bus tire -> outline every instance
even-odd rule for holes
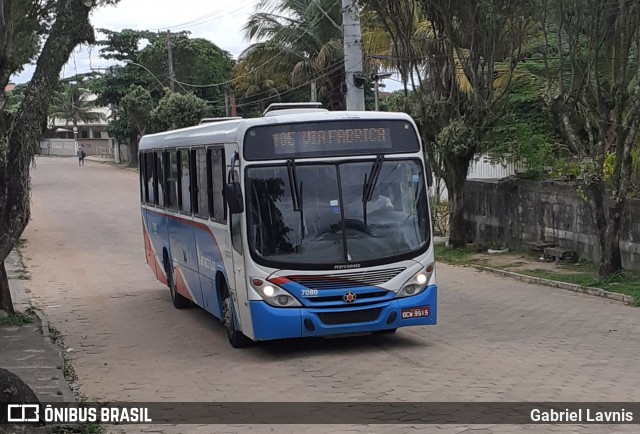
[[[178,309],[183,309],[187,308],[191,306],[191,301],[186,298],[177,292],[175,286],[175,280],[173,276],[173,272],[172,268],[169,263],[168,257],[165,253],[165,269],[167,277],[167,285],[169,288],[172,302],[174,307]]]
[[[223,287],[222,317],[222,321],[227,333],[228,340],[232,347],[237,348],[243,348],[248,346],[254,342],[247,337],[240,331],[236,329],[235,322],[235,314],[232,308],[232,302],[231,297],[226,287]]]

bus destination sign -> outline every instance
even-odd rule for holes
[[[346,128],[342,129],[320,129],[297,131],[277,132],[272,134],[274,150],[277,155],[299,152],[304,153],[313,152],[319,150],[332,150],[343,149],[344,147],[359,146],[371,149],[387,149],[391,148],[391,132],[389,128]]]
[[[249,130],[245,138],[244,149],[245,158],[249,160],[260,160],[290,158],[300,158],[348,155],[362,155],[384,153],[415,152],[419,150],[419,143],[414,129],[408,122],[359,120],[357,121],[339,121],[304,123],[296,123],[255,127]]]

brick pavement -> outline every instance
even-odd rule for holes
[[[530,285],[463,268],[437,265],[440,290],[439,326],[400,330],[396,335],[320,341],[298,341],[261,345],[245,350],[234,350],[227,344],[224,329],[213,317],[197,309],[179,311],[172,308],[167,289],[155,281],[144,261],[136,174],[89,161],[83,171],[70,160],[41,158],[33,177],[33,220],[28,228],[28,264],[33,276],[33,294],[52,322],[66,337],[67,345],[78,350],[72,353],[83,395],[93,399],[185,401],[271,401],[284,398],[305,401],[429,401],[577,401],[638,401],[640,374],[636,364],[640,357],[640,310],[613,302],[552,288]],[[327,426],[304,430],[308,432],[415,432],[407,426]],[[248,426],[193,427],[154,427],[162,432],[243,432]],[[612,432],[614,427],[544,426],[548,432]],[[426,431],[448,433],[483,428],[478,426],[430,428]],[[493,427],[488,431],[512,432],[523,427]],[[251,426],[251,431],[270,432],[272,426]],[[300,432],[296,427],[279,427],[275,431]],[[627,426],[619,426],[621,432],[634,432]]]

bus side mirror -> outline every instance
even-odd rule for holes
[[[433,175],[431,167],[429,162],[427,160],[426,163],[426,169],[427,185],[430,189],[433,185]]]
[[[225,185],[225,197],[231,214],[235,214],[242,213],[244,210],[243,200],[241,188],[239,182],[230,182]]]

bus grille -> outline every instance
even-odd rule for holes
[[[382,308],[378,308],[341,312],[319,313],[317,314],[322,322],[327,325],[336,325],[356,323],[369,322],[375,321],[379,318]]]
[[[395,277],[405,270],[405,268],[395,268],[391,269],[338,274],[322,275],[299,275],[287,276],[288,279],[299,284],[311,289],[323,290],[324,289],[339,289],[381,285],[387,282]]]

